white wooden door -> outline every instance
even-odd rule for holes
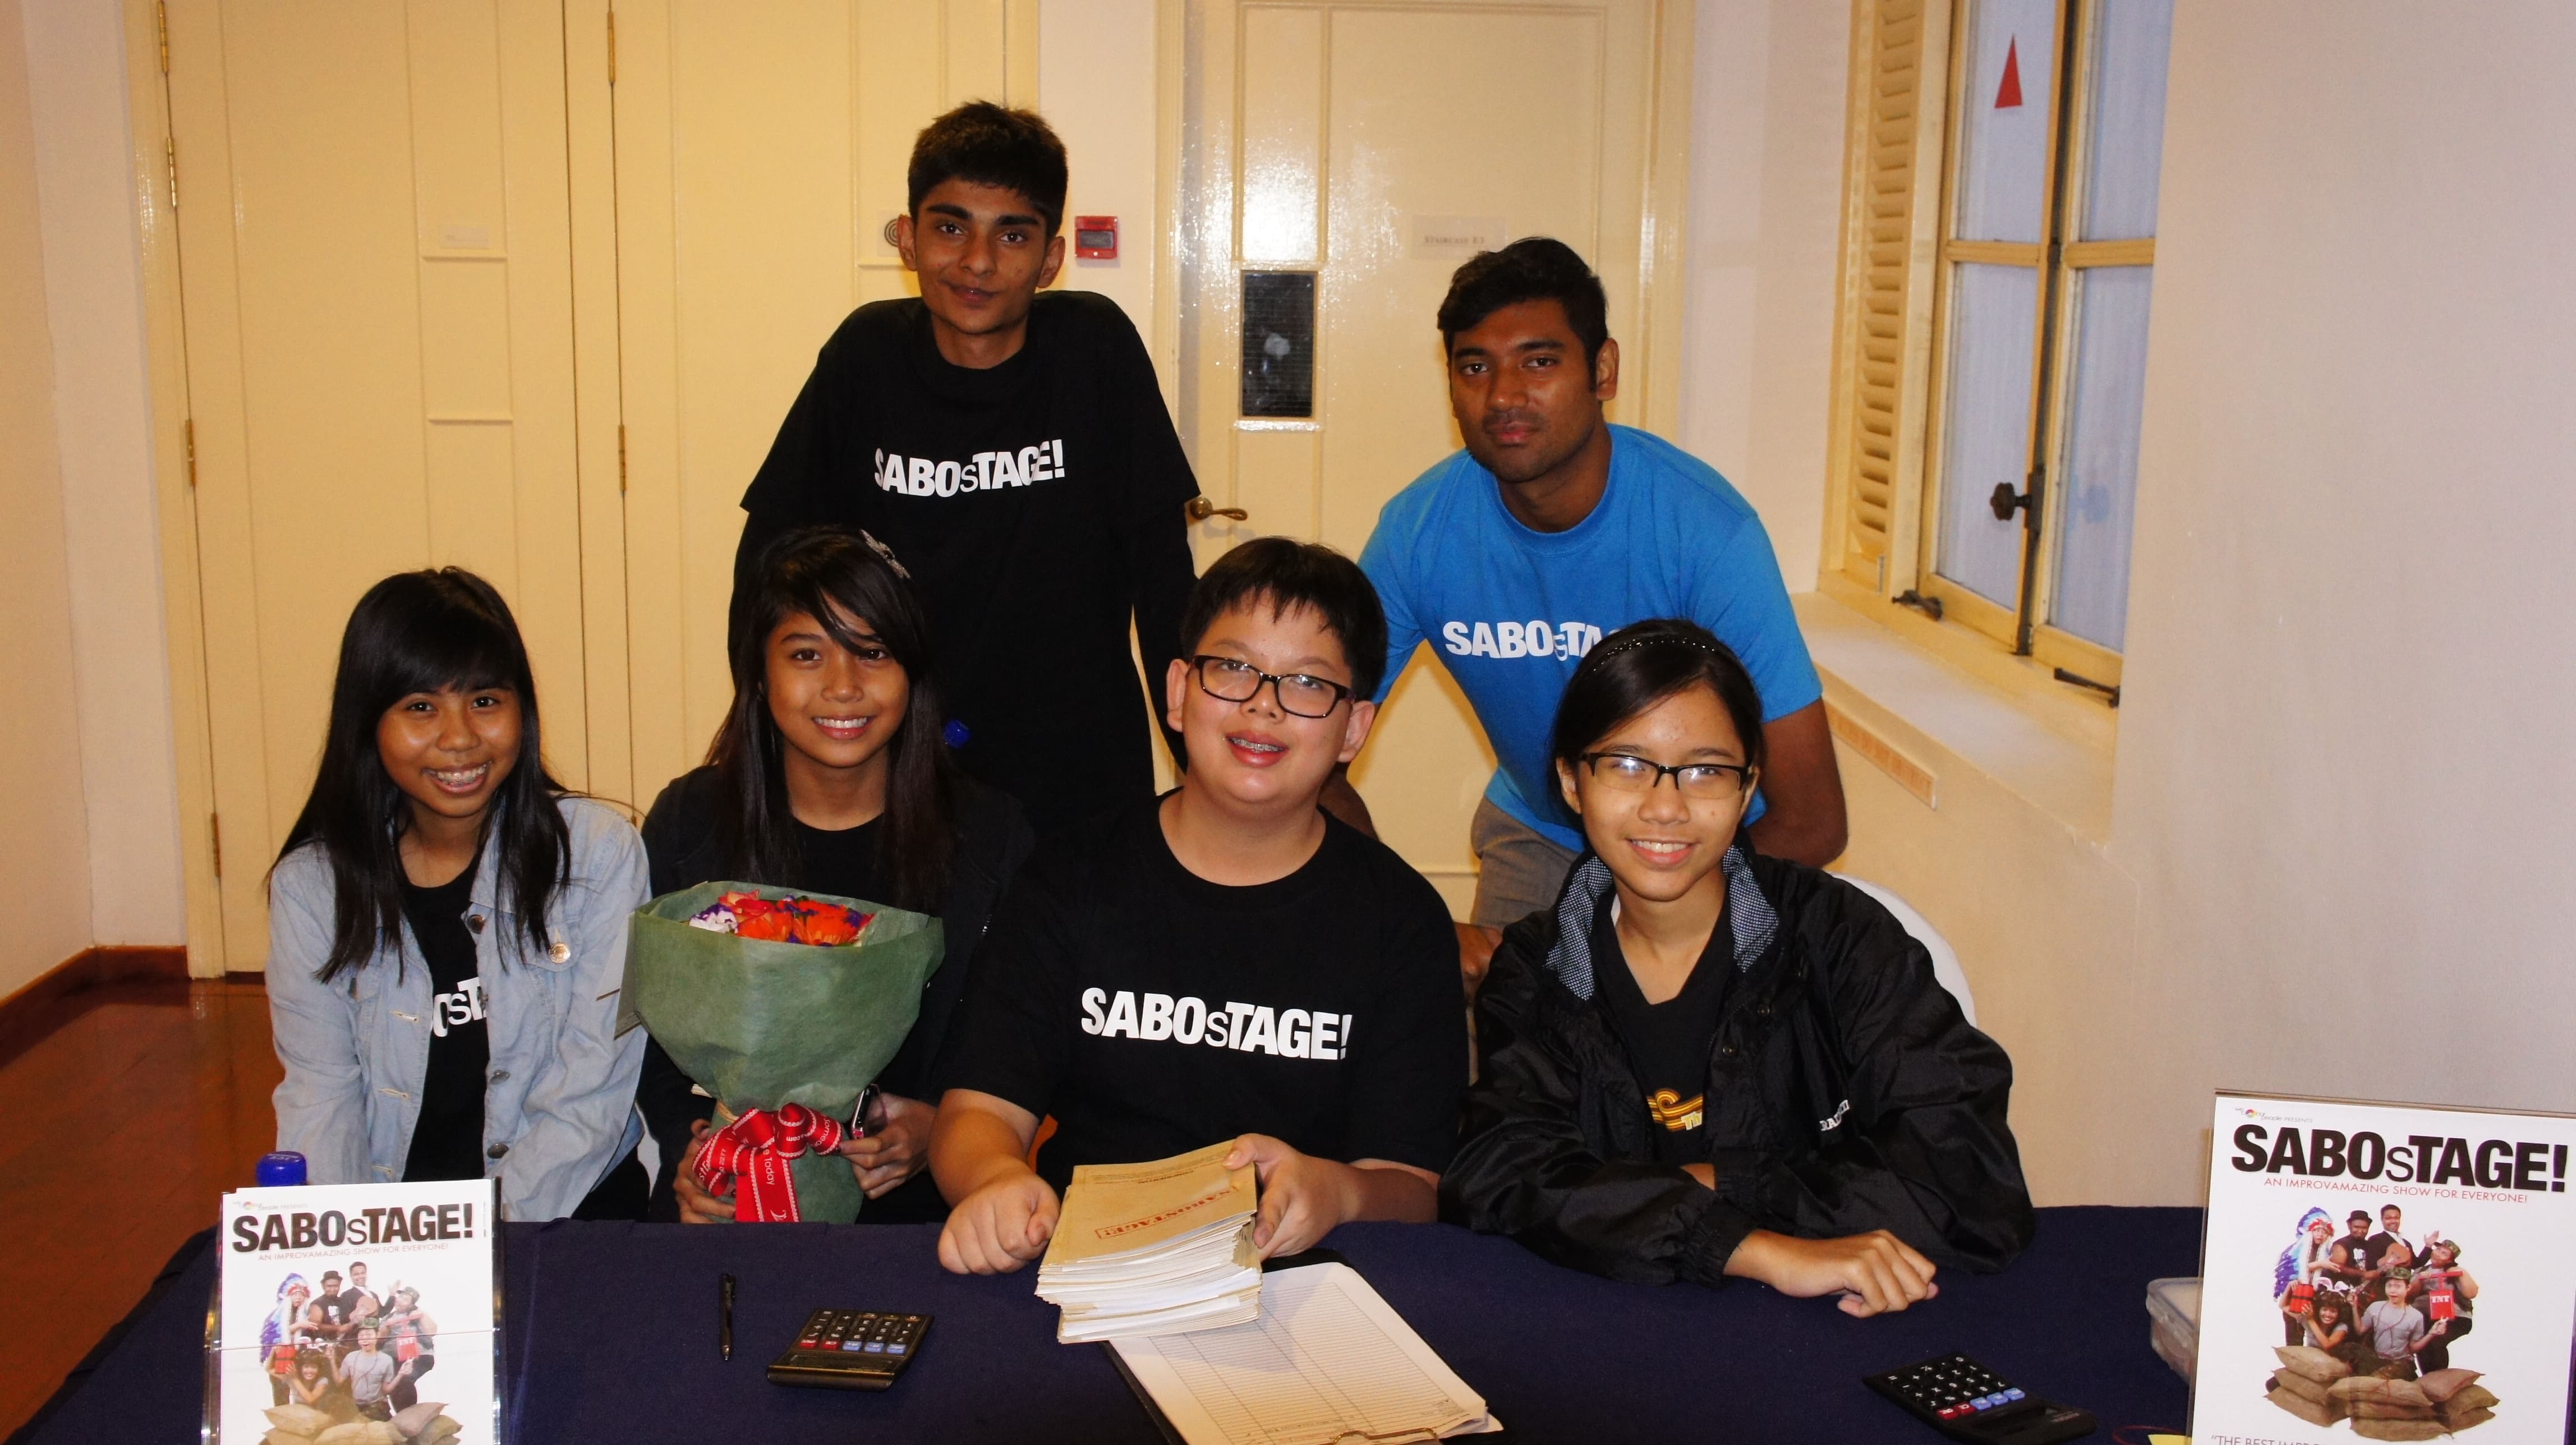
[[[1184,158],[1184,429],[1204,491],[1250,513],[1246,522],[1201,524],[1202,560],[1251,535],[1282,534],[1323,541],[1356,557],[1386,500],[1461,442],[1448,410],[1443,347],[1433,318],[1454,269],[1475,252],[1526,235],[1555,235],[1585,256],[1604,280],[1624,364],[1612,419],[1671,432],[1679,299],[1690,6],[1677,0],[1314,0],[1193,0]],[[1464,697],[1424,652],[1406,670],[1354,775],[1386,839],[1435,882],[1462,915],[1474,885],[1467,822],[1495,764]],[[1246,273],[1311,273],[1315,312],[1311,416],[1247,415],[1241,387]]]
[[[615,9],[619,66],[614,95],[635,777],[639,802],[701,759],[731,698],[724,632],[742,497],[823,342],[854,306],[913,291],[884,226],[906,206],[905,168],[915,135],[941,111],[969,99],[1035,104],[1035,0],[768,0],[754,7],[711,0],[621,0]]]
[[[455,563],[487,576],[508,598],[533,654],[550,762],[568,783],[622,792],[623,697],[591,697],[585,672],[582,512],[615,507],[615,496],[582,497],[576,443],[563,10],[510,2],[350,4],[342,0],[169,0],[170,72],[187,391],[197,482],[197,532],[223,919],[222,940],[191,939],[235,971],[262,967],[267,947],[262,878],[314,779],[340,631],[357,596],[389,572]]]

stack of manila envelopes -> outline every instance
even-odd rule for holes
[[[1067,1343],[1166,1334],[1238,1324],[1258,1317],[1261,1272],[1252,1234],[1258,1199],[1254,1168],[1226,1169],[1232,1140],[1172,1158],[1147,1163],[1076,1167],[1036,1283],[1036,1294],[1061,1308],[1058,1339]]]

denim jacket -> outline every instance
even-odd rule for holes
[[[485,993],[490,1050],[484,1108],[485,1171],[499,1181],[504,1218],[539,1221],[569,1215],[641,1137],[633,1106],[645,1035],[613,1036],[619,994],[624,978],[629,914],[646,900],[647,860],[636,830],[607,805],[570,797],[559,802],[570,830],[570,877],[556,895],[543,953],[530,948],[519,918],[498,904],[497,857],[488,849],[481,858],[466,913]],[[312,1184],[399,1181],[418,1118],[431,1038],[432,980],[407,922],[399,942],[327,984],[316,978],[333,939],[334,878],[318,844],[285,857],[270,879],[271,949],[266,973],[274,1042],[285,1072],[274,1097],[280,1149],[305,1153]]]

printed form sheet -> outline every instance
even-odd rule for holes
[[[1260,1319],[1245,1324],[1178,1335],[1112,1341],[1120,1356],[1189,1445],[1325,1445],[1355,1434],[1371,1439],[1420,1439],[1499,1430],[1480,1396],[1466,1386],[1355,1271],[1328,1263],[1266,1275]]]

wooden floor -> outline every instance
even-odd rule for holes
[[[214,1223],[220,1194],[251,1182],[254,1163],[274,1142],[270,1095],[281,1074],[270,1044],[266,995],[256,982],[114,983],[44,1005],[57,1016],[52,1029],[0,1061],[0,1214],[12,1236],[0,1256],[0,1298],[19,1304],[0,1313],[0,1435],[13,1430],[39,1406],[98,1338],[138,1301],[167,1258],[188,1236]]]

